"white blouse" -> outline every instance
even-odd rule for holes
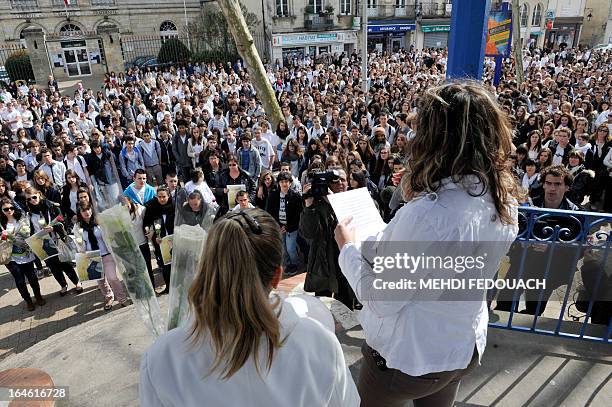
[[[286,338],[282,346],[276,350],[270,371],[266,370],[266,345],[262,346],[262,351],[259,358],[262,375],[258,374],[252,357],[237,373],[226,380],[218,380],[218,374],[206,375],[214,360],[212,346],[206,340],[196,346],[190,346],[190,326],[189,322],[159,337],[143,356],[141,363],[139,392],[141,406],[166,406],[195,407],[238,406],[263,407],[276,406],[307,407],[318,406],[357,407],[361,402],[337,338],[324,321],[318,322],[321,312],[320,307],[313,304],[314,297],[305,296],[303,302],[295,297],[283,302],[279,319],[281,327],[281,338]],[[309,308],[316,308],[313,313],[318,315],[312,317]]]
[[[481,357],[485,349],[488,318],[488,311],[484,293],[481,301],[456,301],[420,300],[410,297],[423,294],[416,290],[401,291],[404,299],[381,297],[381,291],[374,298],[372,289],[361,289],[373,286],[373,280],[379,277],[363,259],[357,244],[349,243],[342,248],[339,258],[340,267],[363,306],[359,316],[367,343],[385,358],[389,368],[394,368],[413,376],[465,368],[471,360],[475,344]],[[406,204],[376,238],[379,242],[376,252],[388,255],[400,242],[479,242],[470,248],[476,253],[487,252],[487,260],[481,274],[485,278],[493,278],[498,269],[499,262],[509,249],[518,232],[518,208],[513,206],[514,225],[505,225],[500,221],[490,194],[475,197],[468,194],[467,189],[474,187],[473,183],[466,186],[453,183],[447,178],[438,192],[419,196]],[[481,189],[477,188],[471,192],[475,194]]]

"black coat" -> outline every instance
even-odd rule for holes
[[[303,208],[302,199],[300,195],[290,189],[285,197],[286,229],[289,234],[299,229],[300,216]],[[267,201],[266,210],[280,225],[279,215],[280,205],[280,188],[276,188],[270,192],[270,195]]]
[[[161,222],[161,229],[158,237],[155,232],[154,236],[161,238],[167,235],[172,235],[175,221],[175,206],[170,197],[168,204],[163,206],[159,203],[157,199],[153,199],[145,203],[145,212],[143,218],[143,232],[145,227],[149,227],[154,231],[154,224],[157,219]],[[166,216],[165,222],[163,214]]]
[[[253,181],[247,172],[239,168],[240,173],[237,179],[232,178],[229,173],[229,169],[225,169],[219,173],[216,183],[216,187],[212,189],[216,199],[220,206],[219,215],[221,215],[229,210],[229,205],[227,195],[224,190],[229,185],[245,185],[246,189],[249,194],[250,203],[254,204],[256,195],[256,187]]]
[[[308,257],[307,273],[304,286],[304,290],[308,292],[327,291],[338,292],[338,273],[341,273],[338,262],[339,250],[334,237],[334,231],[338,222],[331,205],[324,201],[320,201],[314,203],[309,207],[303,209],[299,224],[299,234],[311,244]]]

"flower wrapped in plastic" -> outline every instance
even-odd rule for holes
[[[117,205],[106,210],[98,215],[98,222],[104,233],[106,243],[114,258],[130,297],[134,303],[143,321],[149,330],[156,336],[164,332],[164,324],[161,311],[152,285],[149,278],[145,262],[140,250],[131,233],[132,227],[132,220],[126,206]]]
[[[170,281],[170,289],[168,305],[168,330],[176,328],[186,319],[189,309],[188,296],[188,292],[198,270],[204,247],[207,235],[207,231],[199,226],[183,225],[174,227],[174,231],[172,255],[172,269]]]
[[[172,247],[172,260],[168,312],[168,330],[175,328],[185,321],[189,312],[188,293],[191,285],[195,278],[202,256],[207,234],[212,226],[217,214],[218,208],[216,204],[207,204],[198,190],[188,195],[183,192],[177,197],[175,223]]]

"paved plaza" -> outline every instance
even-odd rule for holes
[[[103,312],[101,298],[96,286],[90,283],[80,295],[70,294],[63,298],[59,296],[57,284],[50,276],[40,281],[49,304],[31,313],[25,310],[9,274],[3,269],[0,279],[0,308],[2,312],[0,328],[0,371],[17,367],[36,367],[48,373],[56,385],[69,385],[69,400],[58,402],[57,406],[138,406],[138,371],[141,355],[153,340],[138,318],[133,306],[124,308],[116,307],[110,312]],[[487,348],[481,367],[463,381],[456,406],[467,407],[500,406],[504,407],[525,406],[581,406],[604,407],[612,397],[612,348],[608,345],[490,328]],[[343,305],[327,300],[337,320],[337,332],[353,377],[358,377],[361,360],[360,348],[363,341],[363,334],[354,316],[342,310]],[[283,281],[280,288],[284,295],[301,292],[304,274]],[[167,295],[159,298],[162,311],[167,307]]]

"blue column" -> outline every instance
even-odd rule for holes
[[[469,78],[478,80],[482,79],[483,63],[487,33],[489,9],[490,9],[490,0],[457,0],[453,2],[452,10],[451,27],[449,42],[449,56],[447,68],[447,79],[460,78]]]

